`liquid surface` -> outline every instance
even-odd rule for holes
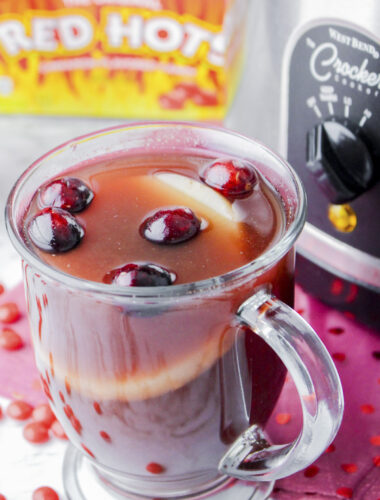
[[[69,175],[85,182],[93,191],[94,197],[90,205],[74,217],[85,229],[85,236],[78,246],[67,252],[50,254],[40,250],[29,242],[41,259],[53,267],[83,279],[102,282],[107,273],[130,262],[149,262],[160,265],[176,275],[175,284],[192,282],[220,275],[244,265],[258,257],[277,240],[282,230],[282,223],[280,202],[261,176],[250,195],[243,199],[228,199],[201,181],[200,173],[211,159],[192,156],[178,156],[156,157],[145,155],[138,157],[119,157],[72,169],[60,176]],[[169,207],[186,207],[191,209],[201,221],[201,232],[188,241],[173,245],[162,245],[146,240],[140,233],[139,228],[144,219],[155,210]],[[36,193],[25,218],[25,225],[41,208]],[[167,178],[168,173],[175,174],[171,177]],[[25,233],[28,242],[27,229]]]

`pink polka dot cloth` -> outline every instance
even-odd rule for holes
[[[369,500],[380,500],[380,333],[365,327],[352,319],[312,298],[297,287],[296,292],[296,309],[315,330],[323,341],[334,361],[342,382],[345,401],[345,409],[342,425],[334,441],[320,458],[305,470],[276,482],[273,497],[277,500],[303,500],[309,498],[315,500],[342,499]],[[270,436],[273,442],[286,442],[295,438],[302,424],[299,406],[292,381],[287,381],[273,415],[270,427]]]
[[[335,440],[318,460],[303,471],[284,479],[277,481],[272,497],[277,500],[297,500],[310,498],[314,500],[343,499],[368,500],[380,500],[380,333],[360,325],[350,318],[322,304],[305,293],[297,286],[296,293],[296,309],[313,327],[319,334],[333,358],[341,378],[345,397],[345,413],[341,428]],[[34,363],[27,318],[23,287],[21,285],[0,295],[0,305],[14,301],[20,309],[21,317],[14,323],[7,325],[0,323],[0,333],[4,327],[12,327],[22,338],[25,344],[21,349],[10,351],[0,347],[0,395],[11,398],[22,398],[35,405],[46,401]],[[302,424],[299,404],[292,381],[287,379],[282,394],[271,419],[268,432],[273,442],[287,442],[295,438]]]

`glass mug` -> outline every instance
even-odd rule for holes
[[[294,286],[294,243],[305,221],[305,195],[299,180],[287,163],[261,144],[223,129],[180,123],[156,123],[117,127],[75,139],[46,154],[26,170],[11,192],[7,207],[7,224],[10,238],[23,259],[24,279],[36,361],[46,394],[71,443],[64,461],[64,483],[68,498],[204,498],[237,499],[266,498],[274,480],[295,473],[313,462],[333,440],[341,422],[343,407],[342,389],[334,364],[315,332],[292,308]],[[25,243],[22,230],[23,217],[31,199],[40,185],[71,167],[106,155],[135,154],[142,151],[159,155],[169,151],[186,154],[212,153],[216,157],[237,157],[253,162],[281,197],[285,224],[282,235],[273,246],[253,262],[220,276],[197,282],[166,287],[116,287],[83,280],[54,269],[41,261]],[[265,427],[284,383],[286,368],[293,378],[300,398],[303,416],[303,427],[296,441],[283,445],[271,444],[265,432]]]

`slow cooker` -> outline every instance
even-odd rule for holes
[[[264,142],[286,157],[303,181],[308,195],[308,219],[297,249],[297,280],[306,290],[349,315],[375,327],[380,327],[380,58],[380,1],[372,0],[256,0],[250,5],[254,11],[250,28],[248,61],[241,88],[227,121],[227,125]]]

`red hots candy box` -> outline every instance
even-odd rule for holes
[[[243,27],[248,0],[0,0],[0,111],[6,113],[24,113],[172,119],[219,120],[223,119],[237,83],[242,59]]]

